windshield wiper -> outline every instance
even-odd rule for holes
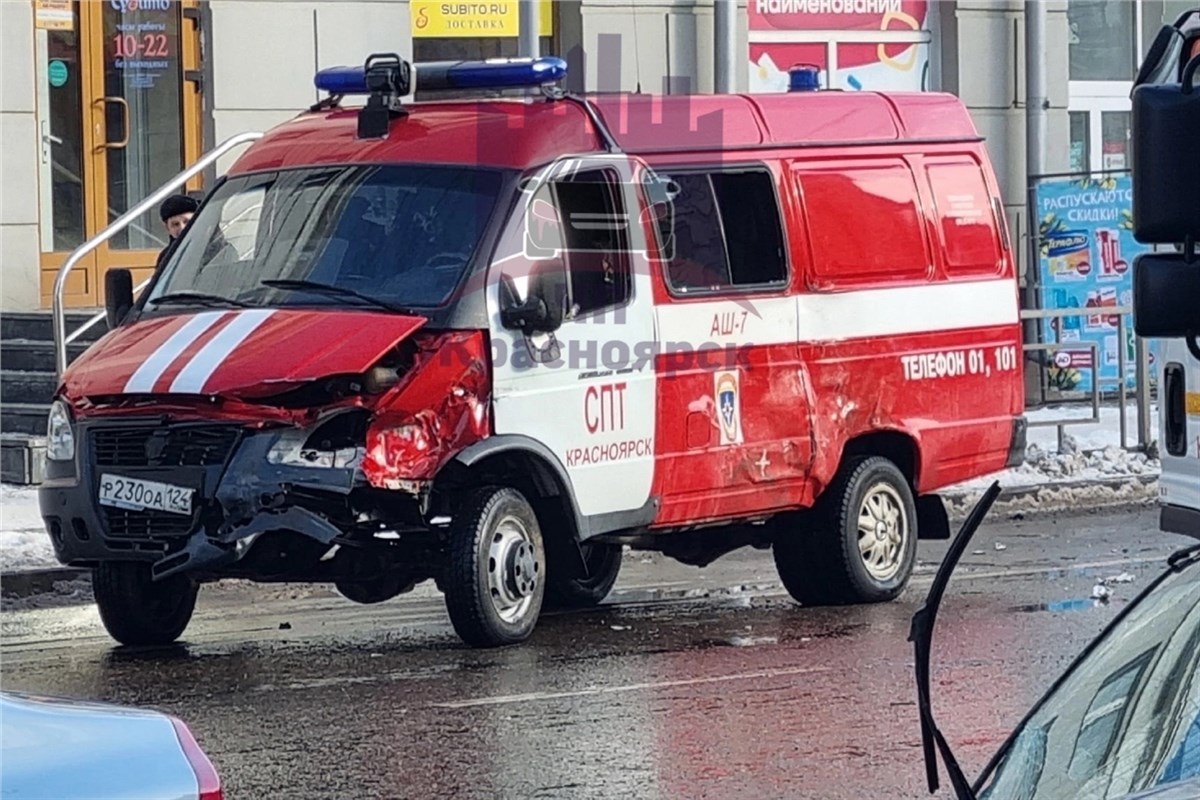
[[[958,800],[977,800],[973,789],[933,717],[930,683],[930,663],[932,636],[938,610],[952,574],[972,538],[1000,493],[1001,488],[998,481],[992,484],[975,506],[952,542],[934,578],[925,601],[912,618],[909,640],[914,645],[919,718],[928,784],[931,793],[937,792],[939,784],[936,754],[940,753]]]
[[[188,304],[207,306],[222,306],[244,308],[251,308],[251,304],[239,300],[218,295],[198,292],[177,292],[168,294],[147,301],[155,305]]]
[[[319,282],[299,279],[269,279],[261,282],[261,285],[271,288],[288,290],[307,291],[316,293],[356,299],[391,312],[413,315],[411,310],[385,302],[348,288]]]

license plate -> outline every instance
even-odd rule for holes
[[[101,475],[98,501],[102,505],[137,511],[150,509],[181,515],[191,515],[193,490],[188,488],[163,483],[110,475]]]

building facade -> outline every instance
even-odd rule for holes
[[[54,276],[71,251],[220,141],[243,131],[266,129],[295,115],[319,99],[312,76],[319,67],[360,63],[372,52],[398,52],[417,61],[516,55],[518,3],[435,2],[414,0],[4,0],[0,14],[0,311],[48,308]],[[1027,231],[1022,0],[739,0],[738,88],[752,92],[785,91],[787,67],[806,63],[819,67],[823,87],[845,90],[950,91],[962,97],[989,143],[1016,235]],[[1160,25],[1181,13],[1195,0],[1048,0],[1050,129],[1046,164],[1055,172],[1122,169],[1129,154],[1129,94],[1136,64]],[[659,93],[712,92],[714,83],[713,0],[544,0],[539,19],[542,52],[563,55],[571,65],[570,89]],[[158,218],[151,214],[95,250],[76,269],[67,288],[68,305],[91,308],[102,303],[103,272],[110,267],[134,267],[136,280],[147,276],[166,237]],[[203,178],[188,187],[203,190]]]

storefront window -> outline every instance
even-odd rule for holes
[[[1103,166],[1103,170],[1122,170],[1128,167],[1131,142],[1131,113],[1123,112],[1103,112],[1101,116]]]
[[[1090,168],[1089,125],[1089,112],[1070,112],[1070,171],[1078,173],[1088,172]]]
[[[1135,3],[1124,0],[1068,0],[1069,37],[1069,74],[1072,81],[1131,81],[1134,75],[1135,63]]]

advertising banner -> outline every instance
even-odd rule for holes
[[[519,4],[514,0],[507,2],[433,2],[429,0],[410,0],[412,35],[416,38],[438,38],[517,37],[519,33]],[[539,36],[550,36],[553,32],[553,17],[551,0],[539,0]]]
[[[1136,241],[1132,233],[1132,186],[1129,174],[1097,177],[1076,177],[1041,181],[1035,186],[1034,199],[1039,226],[1041,302],[1044,309],[1095,309],[1086,315],[1043,321],[1043,342],[1095,342],[1098,347],[1100,391],[1115,391],[1119,377],[1118,347],[1125,346],[1127,386],[1135,387],[1136,359],[1132,315],[1125,315],[1125,342],[1118,342],[1118,317],[1104,309],[1132,305],[1132,266],[1135,256],[1153,249]],[[1091,392],[1092,355],[1089,347],[1057,351],[1049,368],[1050,388],[1062,392]]]
[[[857,91],[928,91],[930,46],[927,42],[929,3],[924,0],[748,0],[748,23],[751,37],[750,52],[750,91],[755,92],[783,92],[787,90],[787,69],[798,64],[813,64],[822,71],[822,83],[830,88]],[[839,33],[853,32],[855,39],[861,39],[860,34],[873,31],[904,32],[926,41],[882,42],[839,41]],[[820,41],[788,42],[788,32],[825,32]],[[831,80],[827,80],[829,42],[833,42],[837,64]],[[756,37],[754,32],[764,32],[764,36]],[[772,40],[755,42],[755,38]]]

